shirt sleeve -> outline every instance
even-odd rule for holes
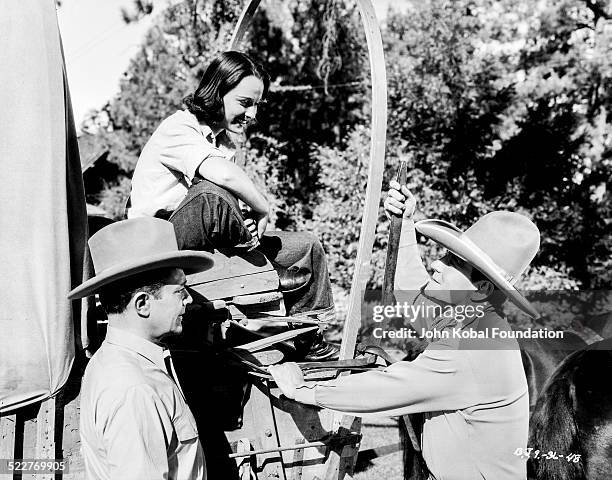
[[[208,141],[196,127],[185,122],[181,122],[158,132],[159,137],[157,139],[160,146],[160,162],[168,168],[174,171],[179,172],[191,182],[195,176],[199,167],[207,158],[214,157],[231,158],[232,153],[227,150],[223,150],[217,147],[212,143]]]
[[[129,389],[116,405],[114,410],[108,417],[107,423],[103,429],[103,439],[108,457],[107,459],[110,469],[110,479],[117,480],[131,478],[164,479],[168,478],[169,468],[167,450],[172,440],[173,429],[172,422],[161,400],[155,391],[149,385],[135,385]]]
[[[412,362],[399,362],[381,371],[374,371],[341,377],[332,381],[298,387],[296,400],[343,412],[360,415],[369,414],[396,416],[413,413],[463,409],[474,404],[475,393],[468,360],[465,356],[467,352],[452,350],[432,350],[428,349]]]
[[[423,264],[418,247],[414,222],[412,219],[404,219],[402,225],[395,280],[395,286],[396,290],[411,291],[419,291],[422,286],[429,280],[429,275]]]
[[[402,225],[395,280],[395,300],[402,305],[410,305],[415,308],[406,319],[417,332],[430,329],[434,318],[428,312],[428,307],[436,305],[421,294],[422,287],[429,281],[430,277],[423,264],[418,246],[415,227],[413,219],[404,219]]]

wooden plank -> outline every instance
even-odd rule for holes
[[[291,480],[302,480],[302,475],[304,455],[304,449],[296,449],[293,454],[291,465]],[[304,437],[298,437],[295,442],[295,444],[301,444],[305,443]]]
[[[235,276],[227,278],[221,278],[217,280],[198,284],[191,284],[188,279],[188,285],[192,292],[194,303],[230,298],[238,296],[277,290],[279,285],[278,274],[274,271],[261,272],[249,275]]]
[[[395,303],[395,294],[394,296],[395,284],[394,286],[399,247],[403,218],[396,216],[392,216],[389,231],[385,268],[382,287],[382,305],[391,305]],[[405,185],[407,178],[407,161],[402,160],[395,180],[401,185]],[[377,344],[380,344],[380,339],[378,339]]]
[[[55,396],[47,400],[42,402],[36,420],[37,427],[36,446],[36,458],[47,458],[51,459],[55,458],[55,411],[56,401]]]
[[[78,397],[64,406],[64,416],[62,442],[62,451],[63,459],[67,462],[68,468],[68,473],[61,478],[64,480],[78,480],[84,478],[84,462],[80,450],[81,445],[79,431],[79,399]]]
[[[371,75],[372,108],[370,160],[364,210],[362,220],[358,250],[349,299],[347,317],[344,324],[343,337],[340,353],[340,359],[353,358],[358,330],[361,325],[361,306],[367,283],[371,273],[370,264],[381,195],[385,156],[387,109],[387,86],[383,44],[379,26],[371,0],[356,0],[367,41]],[[322,478],[351,478],[356,455],[349,461],[341,454],[331,451],[327,461],[327,469]],[[334,413],[334,430],[351,425],[351,431],[360,432],[360,421],[353,417]]]
[[[17,442],[21,441],[21,445],[16,445],[16,457],[24,459],[32,459],[36,458],[37,430],[37,417],[40,404],[34,404],[22,408],[17,411],[17,427],[22,433],[20,441],[19,436]],[[18,480],[35,480],[34,475],[24,475],[20,478],[16,476]]]
[[[14,458],[15,446],[16,420],[16,414],[2,414],[0,417],[0,458],[6,458],[10,459]]]
[[[243,429],[225,432],[229,442],[237,441],[245,437],[250,438],[254,449],[272,449],[280,446],[275,424],[275,420],[270,402],[267,382],[258,382],[252,387],[250,399],[244,411],[244,425]],[[286,480],[282,457],[279,452],[272,452],[267,454],[258,455],[255,462],[258,478],[269,479],[273,478]]]
[[[270,400],[274,408],[275,421],[279,437],[279,444],[285,446],[290,446],[300,443],[295,440],[302,437],[305,443],[319,441],[323,439],[330,433],[333,415],[331,411],[307,405],[300,404],[282,397],[279,388],[272,388],[270,395]],[[329,447],[323,446],[320,447],[286,451],[282,453],[288,476],[295,479],[297,474],[304,480],[312,480],[324,465]]]
[[[352,478],[354,466],[359,447],[359,445],[346,445],[339,449],[330,449],[325,464],[321,465],[316,476],[322,480],[340,479],[345,480]],[[336,424],[338,416],[334,411],[333,416],[334,431],[344,431],[358,433],[361,427],[361,419],[348,415],[340,415],[339,420],[339,424]]]
[[[214,267],[208,270],[187,276],[187,285],[204,298],[195,297],[194,301],[214,300],[278,289],[279,284],[278,275],[271,264],[261,252],[254,250],[243,254],[229,257],[218,252],[212,254],[214,261]]]
[[[35,459],[55,459],[55,430],[56,398],[53,397],[41,403],[36,420],[36,434]],[[54,480],[54,474],[39,474],[32,477],[36,480]]]
[[[254,15],[260,3],[260,0],[249,0],[247,4],[242,11],[230,41],[230,50],[239,50],[245,34],[251,24]]]
[[[80,450],[81,444],[79,432],[80,394],[81,381],[85,366],[85,359],[78,355],[67,383],[61,390],[56,398],[56,452],[56,456],[64,460],[68,468],[68,473],[57,477],[57,480],[81,480],[85,476],[83,459]]]
[[[214,265],[211,269],[196,273],[187,276],[187,283],[190,285],[195,285],[212,281],[219,279],[270,271],[274,271],[273,266],[261,252],[254,250],[243,254],[229,257],[219,252],[212,254]]]
[[[238,458],[237,463],[239,467],[239,480],[251,480],[252,469],[251,466],[251,457],[243,457],[239,459]],[[238,440],[236,449],[237,453],[248,452],[252,450],[251,448],[250,439],[246,438]]]
[[[368,0],[358,0],[357,3],[365,33],[368,46],[371,72],[372,96],[371,141],[370,160],[364,210],[361,226],[357,258],[351,286],[347,316],[344,327],[340,358],[352,358],[356,342],[357,333],[361,324],[361,306],[367,282],[371,274],[370,263],[377,221],[382,187],[385,153],[387,106],[387,84],[382,39],[372,3]]]

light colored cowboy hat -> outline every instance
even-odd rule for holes
[[[152,217],[141,217],[113,223],[101,229],[90,238],[89,245],[96,275],[68,293],[68,299],[83,298],[96,292],[99,288],[121,279],[150,270],[170,267],[181,268],[187,273],[194,273],[212,268],[213,264],[212,256],[205,252],[178,249],[177,242],[173,226],[170,222]]]
[[[417,222],[415,226],[417,231],[441,245],[467,262],[481,272],[506,294],[508,298],[524,312],[534,318],[539,317],[539,313],[516,289],[514,285],[526,269],[538,251],[540,242],[540,234],[536,225],[523,215],[506,211],[496,211],[485,215],[464,232],[452,224],[442,220],[430,219]]]

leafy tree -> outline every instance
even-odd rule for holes
[[[333,2],[305,1],[274,2],[256,18],[249,36],[250,45],[249,52],[265,64],[273,83],[270,96],[260,115],[260,130],[282,142],[283,163],[275,166],[276,172],[274,193],[280,198],[277,225],[282,228],[294,228],[303,217],[308,218],[312,214],[310,206],[317,191],[320,168],[312,150],[321,145],[342,145],[349,131],[364,120],[364,82],[367,77],[365,40],[362,36],[357,12],[354,6],[339,2],[331,15],[327,9]],[[326,16],[333,25],[335,33],[332,41],[338,68],[322,76],[320,72],[320,58],[326,43]]]
[[[499,190],[506,187],[520,206],[529,209],[543,232],[544,240],[537,263],[544,265],[567,265],[572,276],[585,288],[609,288],[612,279],[610,257],[603,252],[610,251],[610,180],[612,171],[610,144],[610,105],[612,62],[609,52],[611,24],[593,10],[593,2],[562,0],[548,3],[546,8],[538,12],[521,55],[518,71],[524,78],[516,84],[516,97],[505,118],[507,136],[491,163],[492,167],[485,175],[487,186],[485,191],[493,202],[500,200]]]
[[[609,142],[609,112],[610,65],[608,59],[609,31],[601,15],[597,21],[591,11],[589,2],[566,1],[550,2],[540,10],[524,2],[452,2],[434,0],[420,4],[410,15],[392,15],[387,32],[390,72],[391,131],[407,142],[416,153],[415,166],[426,174],[425,182],[438,194],[430,200],[425,193],[425,212],[466,226],[483,214],[494,209],[514,209],[532,216],[541,229],[544,241],[535,265],[559,267],[585,287],[603,287],[610,284],[609,256],[601,254],[609,247]]]
[[[447,219],[464,228],[489,211],[508,208],[531,216],[542,231],[543,243],[526,288],[608,288],[612,280],[610,252],[611,104],[612,57],[609,50],[612,27],[605,9],[590,1],[558,0],[536,5],[526,0],[429,0],[415,3],[407,14],[390,12],[384,34],[389,85],[388,153],[385,185],[396,170],[399,158],[409,157],[409,184],[418,196],[423,216]],[[247,147],[248,168],[273,197],[277,227],[305,228],[321,236],[329,256],[334,282],[346,289],[350,285],[361,217],[368,149],[368,72],[363,38],[354,7],[340,5],[330,18],[328,2],[270,0],[256,18],[246,49],[268,67],[273,83],[271,95]],[[109,157],[122,171],[102,197],[110,207],[126,186],[140,150],[160,120],[180,107],[181,98],[194,88],[211,54],[225,48],[241,4],[212,1],[177,4],[164,12],[127,70],[119,95],[87,121],[84,129],[95,136],[91,148],[111,150]],[[381,215],[375,245],[372,287],[380,285],[389,222]],[[327,51],[328,66],[342,66],[321,76],[321,53]],[[437,246],[426,245],[426,258],[437,254]],[[331,29],[334,39],[322,40]]]

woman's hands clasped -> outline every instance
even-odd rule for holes
[[[258,245],[262,237],[266,230],[269,218],[269,212],[267,209],[259,212],[241,202],[241,208],[244,219],[244,223],[251,235]]]
[[[267,213],[263,213],[257,214],[255,212],[251,212],[250,217],[245,219],[245,222],[244,222],[252,236],[254,238],[259,242],[262,236],[266,230],[269,217]]]

